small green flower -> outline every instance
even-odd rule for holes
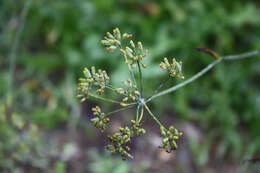
[[[122,39],[127,39],[132,37],[132,35],[130,34],[124,33],[122,37],[121,36],[120,30],[118,28],[114,28],[116,29],[113,29],[113,34],[112,34],[109,32],[107,32],[105,38],[104,36],[104,40],[101,40],[101,43],[106,46],[106,50],[112,52],[119,47],[121,47],[121,43]]]
[[[131,128],[135,133],[138,137],[139,136],[146,133],[145,129],[141,128],[141,124],[135,121],[136,120],[131,120],[131,124],[132,124]]]
[[[144,50],[143,47],[142,43],[140,42],[137,43],[137,47],[135,44],[131,39],[129,43],[129,44],[131,47],[131,48],[127,46],[124,49],[122,46],[122,41],[123,39],[127,39],[132,37],[132,34],[125,33],[121,36],[120,30],[117,28],[116,27],[113,31],[113,33],[107,32],[105,38],[104,36],[104,40],[101,40],[101,42],[106,48],[106,50],[112,52],[119,47],[120,49],[120,51],[123,55],[125,59],[125,64],[129,64],[129,68],[136,68],[138,62],[144,69],[146,66],[147,65],[142,62],[143,58],[147,55],[148,51],[149,50]]]
[[[179,132],[174,126],[170,126],[168,130],[163,127],[160,128],[162,137],[163,137],[162,142],[162,144],[158,147],[160,148],[164,148],[169,154],[172,151],[176,150],[178,147],[176,141],[177,140],[178,140],[181,135],[182,137],[182,132]]]
[[[115,91],[118,95],[119,94],[126,96],[122,99],[122,105],[124,102],[124,104],[130,101],[136,102],[135,101],[140,97],[140,93],[137,89],[137,86],[132,82],[130,78],[129,77],[127,81],[123,80],[122,81],[122,82],[126,88],[127,89],[121,88],[116,88]]]
[[[106,50],[111,51],[111,52],[115,50],[117,47],[121,45],[121,37],[120,30],[117,28],[116,27],[113,31],[113,34],[112,34],[109,32],[107,32],[105,38],[104,36],[104,40],[101,40],[101,43],[106,46]]]
[[[99,106],[95,106],[97,107],[92,108],[93,114],[97,116],[97,117],[91,119],[91,120],[93,123],[95,127],[100,129],[102,133],[106,130],[107,124],[108,122],[109,124],[110,120],[108,117],[106,117],[105,113],[101,112],[101,110]]]
[[[108,149],[112,154],[120,153],[121,156],[123,160],[125,160],[127,156],[128,157],[133,159],[133,156],[129,153],[130,149],[130,148],[127,144],[135,134],[138,136],[142,135],[140,134],[145,134],[146,132],[142,127],[141,129],[141,124],[136,122],[135,120],[131,120],[131,126],[130,128],[127,126],[123,128],[121,126],[119,129],[119,133],[116,133],[112,136],[108,136],[108,138],[111,143],[104,148]]]
[[[166,57],[164,58],[164,62],[161,62],[160,65],[161,68],[168,71],[168,72],[171,77],[175,77],[179,78],[184,79],[184,76],[182,74],[182,63],[181,61],[177,62],[175,58],[172,59],[172,61],[171,65]]]
[[[133,159],[133,156],[129,153],[130,149],[130,148],[127,144],[131,139],[131,138],[133,135],[133,131],[127,126],[123,128],[121,126],[119,129],[120,132],[118,133],[116,133],[112,136],[108,136],[108,140],[112,143],[104,147],[108,150],[113,154],[120,153],[121,156],[123,160],[125,160],[127,156],[128,157]]]
[[[131,39],[129,43],[131,47],[131,48],[127,46],[125,47],[127,48],[123,49],[121,48],[120,50],[123,55],[125,59],[125,64],[127,64],[132,68],[136,68],[138,61],[145,69],[146,65],[143,63],[142,62],[143,58],[147,55],[148,51],[149,50],[144,50],[141,42],[137,42],[137,48],[135,44]]]
[[[87,98],[87,97],[91,90],[93,86],[97,86],[99,88],[95,91],[100,95],[104,92],[105,87],[109,84],[110,79],[105,70],[103,70],[99,69],[96,73],[96,70],[94,66],[92,66],[91,68],[91,72],[88,68],[84,68],[83,72],[85,77],[86,78],[81,78],[79,79],[78,88],[78,93],[77,97],[82,99],[80,100],[83,101]]]
[[[128,39],[132,37],[132,34],[124,33],[123,35],[123,39]]]

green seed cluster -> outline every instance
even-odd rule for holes
[[[171,65],[166,57],[164,58],[164,62],[161,62],[160,65],[161,68],[168,71],[168,72],[171,77],[175,77],[179,78],[184,79],[184,76],[182,74],[182,63],[181,61],[177,62],[175,58],[172,59],[172,61]]]
[[[127,126],[124,128],[119,128],[119,131],[121,132],[113,134],[113,136],[108,136],[109,141],[113,144],[111,144],[106,146],[105,148],[111,152],[113,154],[120,153],[123,160],[127,159],[126,158],[126,157],[133,158],[133,156],[129,153],[130,149],[130,147],[126,145],[130,140],[133,135],[133,133]]]
[[[120,94],[125,96],[122,100],[121,106],[127,106],[127,102],[131,101],[135,101],[139,98],[140,94],[140,93],[137,89],[137,87],[130,79],[129,77],[127,81],[123,80],[122,81],[122,82],[126,88],[127,89],[121,88],[116,88],[115,91],[117,94]]]
[[[94,66],[91,67],[91,68],[91,72],[88,68],[84,68],[83,72],[85,77],[86,78],[80,78],[79,80],[78,89],[78,93],[77,97],[82,99],[80,100],[83,101],[84,101],[88,95],[91,90],[93,85],[98,87],[98,89],[96,91],[100,96],[104,91],[107,84],[108,86],[110,79],[105,70],[103,70],[99,69],[96,73],[96,70]]]
[[[129,45],[124,48],[123,48],[122,44],[122,40],[125,39],[131,38],[132,36],[132,34],[125,33],[121,36],[120,30],[118,28],[114,28],[112,35],[110,32],[107,32],[105,38],[104,36],[104,40],[101,40],[101,42],[105,47],[106,45],[106,50],[112,52],[119,47],[120,47],[120,51],[123,55],[125,59],[125,64],[128,64],[128,67],[131,68],[136,68],[137,64],[140,63],[145,69],[146,65],[147,64],[142,63],[143,58],[147,55],[148,51],[149,50],[144,50],[143,47],[142,43],[140,42],[137,43],[137,47],[135,44],[132,40],[130,40]]]
[[[182,132],[179,132],[174,126],[170,126],[168,130],[163,127],[160,128],[162,137],[163,137],[162,142],[162,144],[158,147],[160,148],[164,148],[169,154],[172,151],[176,150],[178,147],[176,141],[177,140],[178,140],[181,135],[182,137]]]
[[[95,106],[97,107],[92,108],[93,114],[97,116],[97,117],[91,119],[91,120],[93,123],[95,127],[100,129],[102,133],[106,130],[107,126],[107,125],[110,121],[111,120],[107,117],[106,117],[105,113],[101,112],[101,110],[99,106]]]
[[[142,128],[141,129],[141,124],[135,121],[136,120],[131,120],[131,129],[134,131],[137,136],[138,136],[142,135],[146,133],[146,130]]]
[[[120,46],[121,46],[121,39],[125,39],[130,38],[133,36],[130,34],[125,33],[121,36],[120,30],[117,28],[116,27],[113,31],[113,34],[112,34],[109,32],[107,32],[105,38],[104,36],[104,40],[101,40],[101,43],[106,46],[106,50],[109,51],[113,52],[114,50]]]
[[[147,55],[148,51],[149,50],[144,50],[143,47],[142,43],[140,42],[137,43],[137,47],[135,44],[131,39],[130,44],[131,48],[127,46],[125,49],[123,49],[121,48],[120,50],[123,55],[125,59],[125,64],[127,64],[132,68],[136,68],[138,62],[140,62],[144,69],[146,66],[146,64],[142,63],[143,58]]]
[[[128,157],[133,159],[133,156],[128,152],[131,150],[129,146],[127,144],[135,134],[138,136],[142,135],[140,134],[145,134],[146,132],[143,128],[139,127],[142,126],[134,120],[131,120],[131,124],[132,124],[131,128],[130,128],[127,126],[123,128],[121,126],[119,129],[119,133],[112,134],[114,135],[112,136],[108,136],[108,138],[111,143],[111,144],[106,146],[105,148],[111,152],[113,154],[120,153],[121,156],[123,160],[125,160],[127,156]]]

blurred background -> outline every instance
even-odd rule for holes
[[[134,109],[120,113],[112,118],[111,129],[105,135],[98,132],[89,121],[92,117],[90,110],[98,102],[88,101],[81,104],[76,98],[77,80],[82,74],[82,68],[94,65],[99,68],[106,69],[112,80],[113,85],[118,86],[121,80],[127,76],[128,72],[119,53],[110,54],[106,52],[100,42],[106,32],[118,26],[122,32],[132,33],[135,41],[142,41],[145,48],[149,48],[149,56],[144,60],[148,66],[144,73],[145,83],[145,95],[149,96],[159,84],[168,77],[159,68],[159,63],[164,56],[175,57],[183,62],[184,75],[187,79],[212,62],[213,58],[195,50],[196,46],[204,46],[214,50],[221,55],[237,54],[260,49],[260,2],[256,0],[238,0],[234,1],[218,0],[166,0],[156,1],[134,0],[18,0],[0,0],[0,172],[7,173],[81,173],[85,172],[100,173],[125,173],[176,172],[181,173],[256,172],[260,170],[259,162],[248,162],[244,160],[253,159],[257,160],[260,156],[260,57],[221,63],[208,73],[191,84],[169,95],[153,100],[150,104],[153,111],[166,125],[173,124],[185,133],[179,144],[179,148],[176,152],[169,154],[156,148],[160,143],[160,133],[156,124],[146,115],[145,128],[148,133],[144,137],[136,138],[131,142],[134,159],[123,162],[119,157],[110,155],[103,150],[107,143],[106,138],[115,128],[126,123],[135,113]],[[115,109],[115,104],[99,104],[105,112]],[[181,81],[173,80],[166,87],[173,86]]]

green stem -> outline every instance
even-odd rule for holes
[[[139,124],[141,120],[142,120],[144,111],[143,105],[141,108],[141,112],[140,117],[138,121]]]
[[[137,62],[138,66],[139,74],[140,85],[141,91],[141,97],[143,97],[143,85],[142,72],[140,65],[139,59]]]
[[[130,66],[129,64],[128,66],[129,72],[133,82],[134,82],[135,86],[136,85],[136,81],[133,71]],[[121,44],[119,45],[120,49],[124,49],[123,48]],[[123,56],[124,56],[124,55],[123,54]]]
[[[109,86],[106,85],[105,87],[111,90],[115,91],[115,89],[113,87]],[[122,94],[122,95],[127,96],[129,96],[123,93]]]
[[[96,95],[90,94],[88,95],[92,97],[93,97],[93,98],[105,101],[109,102],[114,103],[120,104],[120,102],[114,100],[101,97]]]
[[[164,127],[161,123],[151,111],[147,105],[145,104],[143,104],[146,109],[151,117],[154,119],[159,126],[164,128]]]
[[[114,111],[112,111],[108,113],[106,113],[106,116],[111,115],[115,113],[129,109],[135,106],[136,105],[132,105],[118,109]]]
[[[129,69],[128,67],[132,80],[133,80],[135,85],[137,86],[135,77],[132,69],[131,68],[130,66]]]
[[[88,95],[94,98],[108,102],[120,104],[122,102],[119,102],[115,100],[104,98],[96,95],[90,94]],[[130,103],[126,103],[127,105],[128,106],[137,104],[137,102],[134,102]]]
[[[180,88],[181,88],[197,79],[198,78],[200,77],[211,69],[217,64],[221,61],[218,60],[215,60],[214,62],[210,64],[205,68],[195,75],[187,80],[181,83],[170,88],[160,92],[154,95],[148,99],[147,99],[146,103],[154,99],[155,98],[156,98],[163,95],[168,94]]]
[[[136,123],[138,121],[139,117],[140,104],[139,106],[138,104],[136,111]]]
[[[237,60],[241,59],[250,58],[250,57],[260,55],[260,50],[255,50],[257,51],[247,52],[249,53],[244,53],[239,55],[235,55],[225,56],[222,58],[225,60]]]
[[[146,103],[149,102],[154,99],[160,96],[171,93],[171,92],[175,91],[180,88],[181,88],[197,79],[203,75],[211,69],[216,65],[222,61],[220,60],[236,60],[248,58],[255,56],[260,55],[260,50],[255,50],[257,51],[254,51],[237,55],[225,56],[224,55],[221,59],[213,61],[213,62],[196,74],[187,80],[179,84],[167,89],[156,94],[146,100]]]

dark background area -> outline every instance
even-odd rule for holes
[[[82,104],[76,99],[77,80],[82,74],[83,68],[94,65],[98,68],[106,69],[114,85],[119,86],[121,80],[128,76],[128,72],[119,53],[109,54],[100,43],[106,32],[118,27],[123,32],[133,33],[135,41],[142,41],[145,48],[149,49],[149,55],[145,60],[147,67],[144,72],[144,81],[145,95],[149,96],[168,76],[159,69],[159,63],[163,57],[175,57],[183,62],[183,72],[186,79],[195,74],[215,59],[194,49],[199,46],[204,46],[216,51],[221,55],[231,55],[260,49],[260,3],[256,0],[238,0],[234,1],[214,0],[167,0],[155,1],[133,0],[24,0],[0,0],[0,173],[34,173],[38,172],[73,173],[92,172],[96,173],[167,172],[211,173],[224,172],[256,172],[260,170],[259,162],[244,162],[248,159],[260,157],[260,57],[221,63],[201,78],[173,93],[153,100],[150,104],[154,113],[167,125],[173,124],[185,133],[179,144],[179,149],[174,153],[169,154],[157,148],[161,141],[159,129],[150,118],[145,119],[146,136],[134,139],[131,143],[135,158],[124,162],[117,156],[110,156],[103,148],[106,143],[106,134],[99,133],[89,121],[92,117],[90,109],[98,103],[104,111],[112,111],[117,106],[88,100]],[[130,110],[112,117],[110,134],[117,126],[122,125],[135,114],[135,110]],[[178,84],[181,80],[172,80],[165,88]],[[22,35],[18,38],[17,51],[13,48],[20,30]],[[14,68],[10,70],[10,63],[14,60]],[[23,16],[26,7],[27,15]]]

